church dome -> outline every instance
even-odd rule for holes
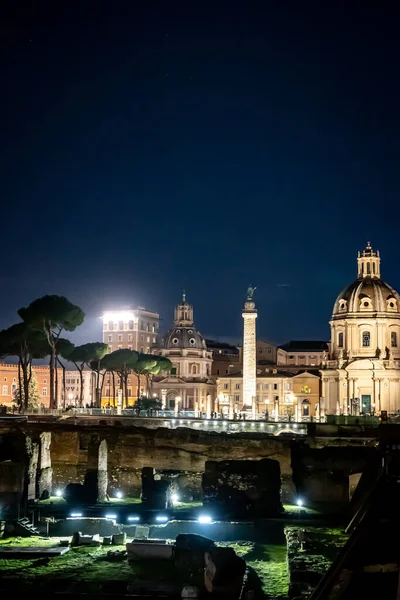
[[[171,328],[163,338],[162,343],[162,347],[166,349],[171,349],[175,348],[184,349],[188,349],[192,348],[197,349],[206,349],[206,344],[204,339],[200,333],[193,327],[195,326],[187,327],[180,326]]]
[[[367,312],[366,316],[372,313],[384,313],[392,318],[400,318],[400,296],[391,286],[381,279],[380,274],[380,259],[379,252],[375,252],[368,241],[367,246],[363,252],[358,254],[358,278],[341,292],[337,298],[334,305],[333,314],[334,319],[344,318],[350,313],[357,313],[357,317]]]
[[[174,328],[173,326],[162,339],[162,348],[167,349],[191,349],[189,348],[205,350],[207,349],[205,341],[202,335],[197,330],[194,324],[193,315],[193,306],[186,301],[186,294],[184,293],[181,301],[175,308]]]

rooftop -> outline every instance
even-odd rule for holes
[[[316,351],[314,352],[328,351],[328,345],[326,341],[304,340],[294,340],[282,345],[278,347],[288,352],[305,352]]]

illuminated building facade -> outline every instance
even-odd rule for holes
[[[19,386],[19,380],[18,365],[14,364],[0,364],[0,404],[9,407],[13,406],[13,401],[17,390]],[[50,378],[49,367],[46,365],[33,365],[32,369],[36,376],[38,391],[40,398],[40,403],[44,408],[49,408],[50,404]],[[58,381],[58,398],[57,405],[62,407],[62,369],[56,369]]]
[[[368,243],[365,249],[358,255],[358,278],[340,293],[335,302],[331,322],[331,337],[330,352],[323,358],[322,377],[322,396],[326,405],[326,414],[370,414],[386,411],[390,414],[400,411],[400,298],[398,293],[381,278],[380,255]]]
[[[149,311],[142,307],[134,308],[124,308],[112,311],[105,311],[102,316],[103,324],[103,343],[108,344],[110,351],[125,348],[141,352],[148,353],[152,353],[152,348],[158,344],[159,328],[159,314],[155,312]]]

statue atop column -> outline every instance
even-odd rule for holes
[[[257,288],[249,286],[247,290],[247,299],[252,301],[254,293]]]

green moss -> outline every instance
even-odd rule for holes
[[[141,499],[137,497],[126,497],[121,499],[117,498],[111,498],[107,501],[103,503],[99,503],[99,506],[104,505],[115,504],[122,505],[141,504]],[[45,500],[39,501],[39,505],[49,505],[53,504],[60,505],[65,505],[67,504],[64,498],[55,496],[51,496],[51,497]]]
[[[285,513],[298,515],[301,511],[307,515],[317,515],[321,514],[320,512],[310,508],[304,506],[300,507],[296,505],[286,504],[283,505]]]

